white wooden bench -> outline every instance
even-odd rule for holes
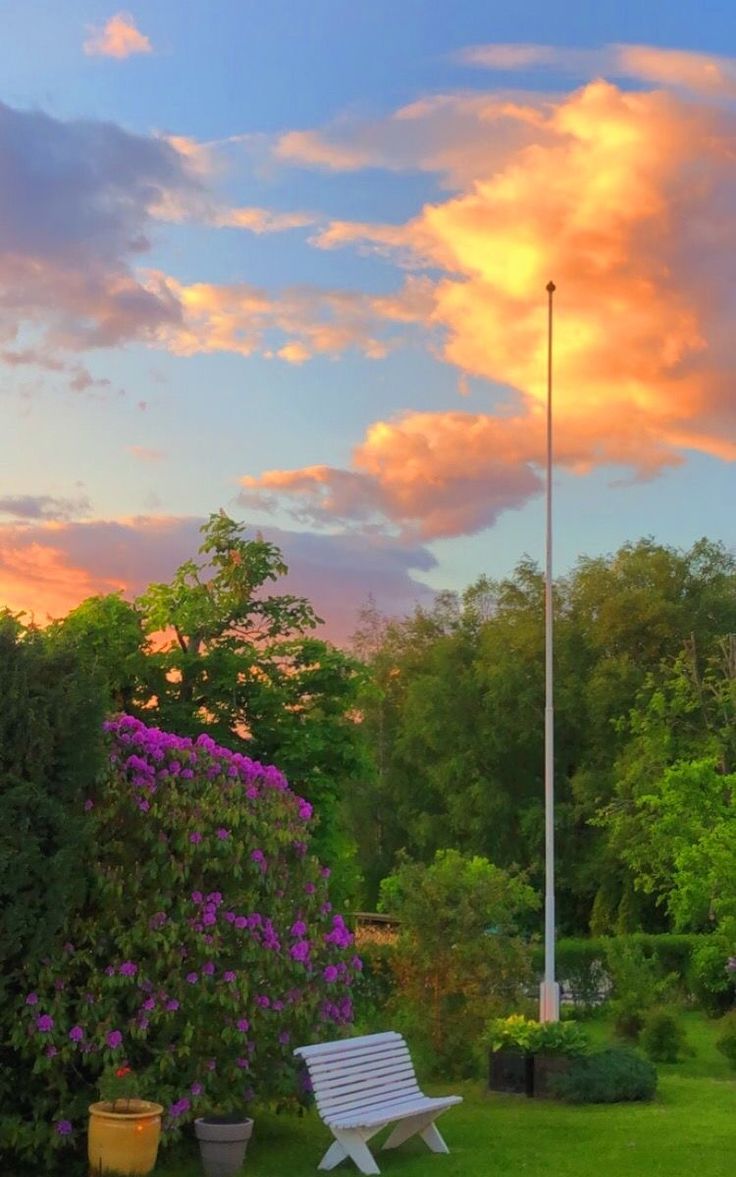
[[[387,1032],[297,1048],[294,1053],[303,1058],[307,1066],[320,1116],[336,1138],[318,1165],[320,1170],[330,1170],[350,1156],[363,1174],[381,1173],[366,1142],[388,1124],[400,1120],[383,1145],[384,1149],[394,1148],[418,1133],[432,1152],[447,1154],[449,1150],[433,1121],[439,1114],[463,1100],[459,1095],[428,1099],[419,1088],[408,1047],[400,1033]]]

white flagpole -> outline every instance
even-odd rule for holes
[[[545,792],[545,956],[544,979],[540,987],[540,1022],[559,1021],[559,988],[555,974],[555,894],[554,853],[554,722],[552,535],[552,483],[553,461],[552,436],[552,343],[554,283],[550,281],[546,288],[548,295],[548,343],[547,410],[546,499],[545,637],[545,745],[544,768]]]

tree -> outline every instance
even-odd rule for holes
[[[150,651],[148,642],[143,631],[142,618],[136,607],[123,599],[120,593],[88,598],[61,620],[54,623],[49,630],[61,646],[71,645],[88,668],[102,683],[108,694],[108,710],[115,712],[131,712],[147,701],[144,685],[148,677],[146,658]]]
[[[480,856],[465,856],[454,850],[438,850],[428,865],[402,858],[395,872],[381,884],[381,906],[400,920],[400,938],[391,959],[397,982],[395,1011],[417,1042],[429,1045],[435,1068],[459,1073],[472,1068],[475,1047],[488,1020],[512,1009],[530,975],[529,951],[519,934],[539,900],[523,879],[509,874]]]
[[[297,790],[313,803],[321,824],[316,839],[322,851],[338,857],[340,798],[363,770],[365,753],[355,709],[363,672],[358,661],[310,633],[320,622],[308,600],[297,595],[268,593],[268,587],[288,571],[279,549],[262,538],[246,539],[245,528],[222,512],[212,515],[202,529],[201,560],[187,560],[168,583],[153,583],[137,602],[146,635],[157,637],[145,661],[149,690],[148,710],[165,729],[195,737],[204,731],[226,747],[245,748],[252,758],[279,764]]]

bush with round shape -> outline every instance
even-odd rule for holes
[[[556,1095],[567,1102],[576,1103],[606,1103],[651,1100],[655,1094],[657,1082],[657,1073],[653,1064],[632,1050],[625,1048],[610,1048],[572,1060],[568,1073],[557,1077],[554,1086]]]
[[[647,1056],[654,1062],[677,1063],[687,1052],[686,1034],[676,1011],[663,1008],[655,1008],[646,1013],[639,1039],[639,1045]]]
[[[290,1099],[297,1089],[292,1052],[294,1045],[337,1036],[352,1017],[351,986],[360,965],[343,918],[333,913],[327,895],[327,871],[309,853],[310,805],[291,792],[282,773],[216,746],[207,735],[194,741],[161,732],[125,715],[106,725],[110,742],[110,772],[84,804],[97,852],[92,898],[65,929],[65,945],[32,976],[18,1002],[13,1042],[26,1065],[42,1077],[45,1094],[25,1137],[17,1125],[15,1153],[46,1157],[49,1172],[55,1149],[83,1139],[87,1108],[101,1073],[112,1066],[132,1066],[142,1095],[166,1106],[165,1139],[173,1139],[183,1124],[206,1111],[241,1109],[252,1097]]]

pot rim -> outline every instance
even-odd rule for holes
[[[150,1119],[163,1116],[164,1110],[163,1105],[147,1100],[135,1100],[131,1099],[130,1103],[136,1108],[128,1111],[113,1111],[113,1101],[99,1101],[89,1105],[90,1116],[120,1120],[131,1120]]]

